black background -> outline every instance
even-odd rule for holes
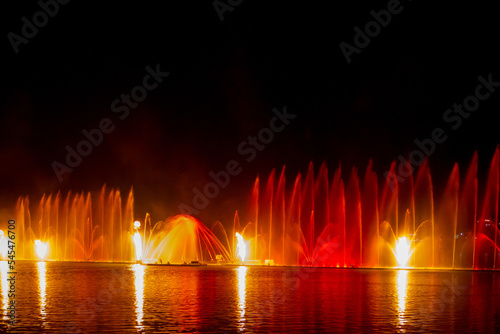
[[[0,203],[3,215],[10,215],[17,196],[26,194],[37,201],[43,193],[75,191],[98,191],[104,183],[125,193],[134,188],[137,219],[149,211],[155,221],[179,212],[179,203],[192,204],[193,187],[201,188],[209,181],[208,172],[222,170],[230,159],[238,160],[244,170],[197,216],[208,224],[218,219],[227,224],[235,210],[245,210],[255,176],[265,180],[274,167],[279,171],[286,164],[288,185],[299,172],[305,173],[311,160],[317,169],[324,160],[332,174],[340,162],[346,175],[353,166],[358,166],[361,176],[371,158],[380,179],[393,160],[416,149],[414,140],[428,138],[435,127],[444,128],[449,139],[437,146],[429,161],[437,193],[455,162],[460,164],[462,177],[475,151],[479,153],[480,179],[486,174],[489,162],[500,139],[498,133],[499,91],[492,95],[455,132],[443,120],[444,111],[475,92],[479,74],[500,81],[498,41],[499,24],[498,13],[490,2],[448,2],[402,1],[403,10],[348,64],[339,47],[342,41],[353,44],[355,26],[362,28],[373,19],[369,11],[387,9],[387,1],[343,1],[331,2],[246,1],[224,14],[224,22],[220,20],[212,1],[110,2],[72,1],[60,7],[58,12],[16,55],[7,37],[9,31],[20,35],[23,15],[30,20],[40,8],[36,1],[6,2],[2,11],[2,87],[0,97]],[[80,131],[96,128],[102,118],[110,118],[117,128],[60,183],[50,165],[54,161],[64,163],[66,144],[74,148],[83,137]],[[147,66],[157,65],[171,75],[122,121],[110,109],[111,102],[141,83]],[[249,164],[237,151],[238,144],[268,125],[274,107],[299,115]]]

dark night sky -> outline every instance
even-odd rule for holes
[[[191,203],[194,187],[202,188],[209,179],[208,172],[219,171],[232,159],[241,162],[242,170],[199,216],[204,221],[229,220],[235,209],[244,210],[256,175],[267,178],[272,168],[286,167],[289,181],[300,171],[305,172],[310,160],[318,167],[325,160],[331,171],[341,162],[346,172],[357,165],[362,173],[371,157],[381,180],[391,161],[416,149],[413,140],[428,138],[435,127],[445,128],[448,138],[429,159],[436,184],[445,179],[455,161],[459,162],[463,172],[477,148],[481,172],[485,171],[500,137],[497,122],[500,102],[500,87],[456,131],[443,121],[444,111],[475,92],[479,74],[500,82],[498,36],[500,21],[491,3],[443,3],[401,0],[402,12],[392,16],[391,22],[348,64],[339,46],[342,41],[353,44],[355,25],[362,29],[372,18],[369,11],[386,9],[389,1],[335,2],[335,6],[325,6],[326,2],[254,1],[246,0],[219,19],[211,1],[147,2],[136,3],[72,1],[59,7],[59,12],[15,53],[7,36],[10,31],[21,35],[23,15],[32,23],[34,15],[40,8],[36,1],[7,2],[2,11],[2,88],[0,96],[0,194],[2,211],[8,212],[17,196],[27,194],[36,199],[44,193],[73,190],[96,191],[105,183],[125,192],[134,187],[138,218],[150,211],[155,221],[177,213],[180,202]],[[103,118],[110,118],[116,127],[60,184],[51,166],[52,161],[64,163],[67,145],[74,148],[84,137],[81,131],[96,128]],[[284,105],[290,113],[299,115],[248,164],[236,149],[240,143],[269,125],[273,107],[281,110]],[[154,68],[157,64],[170,75],[122,121],[111,109],[111,102],[141,83],[148,65]]]

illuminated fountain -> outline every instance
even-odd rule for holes
[[[278,177],[274,169],[263,184],[258,176],[254,184],[249,208],[245,214],[248,223],[245,227],[247,234],[246,238],[253,241],[250,259],[275,259],[277,264],[343,267],[388,267],[497,268],[497,263],[500,259],[498,216],[500,169],[500,151],[496,148],[487,177],[478,185],[478,157],[475,153],[469,167],[464,174],[460,175],[458,164],[454,165],[442,191],[436,196],[430,170],[426,159],[413,173],[402,173],[407,176],[396,182],[401,173],[415,168],[408,163],[392,163],[382,182],[373,170],[371,160],[361,178],[356,168],[352,168],[345,179],[340,166],[335,170],[331,179],[326,164],[322,164],[316,173],[312,162],[304,176],[300,173],[287,185],[284,166]]]
[[[234,215],[231,233],[232,237],[230,241],[226,229],[222,223],[218,221],[214,224],[211,229],[216,237],[224,244],[225,248],[229,250],[226,258],[227,262],[234,263],[246,261],[247,263],[260,264],[260,262],[254,255],[250,255],[249,250],[254,248],[253,246],[256,242],[256,238],[253,237],[255,224],[251,222],[247,224],[242,228],[240,225],[238,210]],[[253,259],[248,262],[249,255]],[[243,255],[243,258],[240,256]]]
[[[132,261],[134,257],[134,249],[131,241],[133,217],[133,193],[131,189],[124,205],[119,190],[107,190],[104,185],[99,193],[69,193],[63,197],[59,192],[55,195],[44,195],[34,210],[31,206],[28,196],[18,198],[15,215],[16,223],[16,251],[17,259],[37,260],[38,256],[32,246],[37,239],[42,240],[51,245],[50,253],[47,258],[51,260],[76,261]]]
[[[216,254],[228,259],[230,254],[214,235],[209,228],[193,217],[182,215],[171,217],[152,226],[150,216],[147,213],[141,237],[141,223],[135,220],[133,211],[134,199],[132,189],[123,205],[120,190],[107,190],[105,185],[99,193],[68,193],[64,198],[60,194],[43,196],[33,215],[28,197],[19,197],[16,209],[16,223],[17,259],[22,260],[26,259],[31,260],[41,259],[71,261],[94,261],[133,262],[138,261],[155,262],[161,260],[173,263],[181,263],[195,261],[214,261]],[[51,245],[50,254],[46,253],[49,244]]]
[[[190,263],[191,261],[204,262],[210,262],[215,261],[217,255],[222,255],[225,259],[229,258],[229,253],[223,245],[208,227],[193,217],[186,215],[178,215],[152,225],[149,215],[146,215],[143,238],[144,238],[144,253],[143,261],[151,262],[170,263]]]
[[[342,267],[497,268],[500,257],[498,218],[500,179],[500,151],[497,147],[491,161],[489,171],[484,179],[478,179],[478,157],[476,152],[467,168],[460,170],[457,163],[437,191],[426,159],[415,171],[413,165],[393,162],[383,177],[375,174],[371,160],[362,174],[355,167],[346,172],[340,166],[331,173],[324,162],[317,170],[311,162],[304,174],[299,173],[287,181],[285,166],[278,175],[274,169],[266,179],[256,178],[250,194],[250,204],[239,209],[247,224],[240,225],[240,214],[236,210],[231,227],[218,221],[210,228],[192,216],[178,215],[153,224],[148,213],[143,224],[135,220],[133,191],[122,201],[120,190],[102,188],[100,192],[44,195],[35,208],[30,208],[29,197],[19,197],[16,209],[16,254],[18,259],[45,259],[49,260],[181,263],[201,262],[210,263],[242,263]],[[40,257],[32,246],[43,239],[46,246],[50,244],[50,251]],[[4,251],[5,236],[0,236],[0,251]]]

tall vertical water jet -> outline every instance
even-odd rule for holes
[[[236,209],[234,216],[233,221],[232,233],[231,231],[232,238],[231,249],[231,254],[233,258],[236,258],[236,254],[237,238],[236,234],[241,231],[240,222],[238,212]]]
[[[274,199],[274,220],[276,228],[273,234],[274,236],[271,244],[273,248],[271,250],[278,256],[275,256],[274,260],[279,263],[285,263],[285,235],[286,225],[285,202],[285,184],[286,180],[285,175],[285,166],[283,166],[282,170],[279,177],[276,192]]]
[[[399,189],[400,183],[398,180],[398,173],[396,161],[393,161],[390,166],[389,170],[386,174],[379,202],[379,236],[384,236],[378,241],[381,252],[381,262],[378,264],[384,266],[393,266],[397,264],[391,256],[392,252],[390,245],[395,244],[397,238],[399,237],[398,232],[399,208]]]
[[[329,209],[334,237],[334,255],[332,261],[332,265],[346,267],[346,226],[345,203],[345,194],[344,183],[341,177],[341,167],[339,166],[335,172],[330,188],[330,192],[329,196],[330,200],[330,209]]]
[[[56,195],[54,206],[55,216],[54,214],[55,226],[55,237],[54,252],[54,256],[56,259],[60,259],[59,246],[59,237],[60,233],[59,228],[59,210],[60,196],[60,192],[58,191]]]
[[[459,197],[459,169],[458,164],[455,164],[449,177],[438,205],[439,209],[436,215],[437,235],[437,251],[438,257],[436,260],[436,266],[441,267],[454,268],[455,257],[456,237],[458,213]]]
[[[351,171],[345,195],[346,211],[346,228],[347,242],[348,266],[362,266],[362,224],[361,201],[361,197],[359,183],[359,178],[357,172],[357,170],[354,166]]]
[[[484,189],[484,194],[482,200],[482,207],[479,221],[477,223],[477,229],[475,251],[476,258],[475,260],[476,266],[482,268],[491,267],[495,268],[497,255],[498,215],[499,196],[500,176],[500,151],[498,145],[491,161],[489,170]]]
[[[272,240],[273,228],[273,208],[275,175],[275,169],[272,170],[267,182],[264,199],[264,207],[265,217],[267,217],[267,227],[268,225],[267,234],[267,252],[265,255],[265,259],[271,259],[271,249],[272,245],[271,244]]]
[[[64,250],[62,259],[67,259],[68,257],[68,247],[69,231],[68,233],[69,228],[68,224],[69,218],[69,205],[71,193],[69,191],[64,202],[63,207],[63,215],[62,219],[65,221],[64,228]]]
[[[475,152],[468,168],[464,179],[460,187],[459,204],[457,219],[457,230],[458,238],[456,244],[456,256],[455,263],[462,268],[474,268],[476,228],[477,212],[477,178],[478,154]]]
[[[252,250],[253,248],[253,259],[259,259],[258,253],[259,245],[258,241],[259,233],[259,181],[259,177],[257,176],[252,189],[251,199],[250,206],[250,214],[255,226],[254,231],[254,240]]]
[[[312,161],[308,167],[306,176],[302,185],[301,204],[301,227],[304,238],[304,243],[303,247],[305,258],[306,263],[310,264],[312,260],[312,253],[314,249],[315,240],[314,237],[314,224],[310,221],[315,219],[313,214],[314,210],[314,171]]]
[[[415,181],[415,201],[416,221],[420,224],[415,231],[416,243],[416,261],[415,266],[420,267],[432,267],[434,264],[434,257],[435,253],[434,244],[434,207],[432,181],[428,164],[426,159],[419,168]]]
[[[332,232],[333,232],[329,225],[330,224],[329,207],[329,190],[328,171],[325,161],[320,167],[314,186],[314,220],[315,224],[314,231],[314,239],[313,243],[315,246],[313,258],[317,259],[320,251],[322,249],[331,243],[333,238]],[[328,263],[322,263],[322,265],[326,265]]]
[[[16,232],[20,241],[18,259],[36,260],[36,256],[33,250],[33,241],[38,239],[49,244],[47,258],[48,260],[81,261],[129,261],[134,255],[127,250],[133,250],[128,237],[131,223],[133,219],[133,195],[130,191],[125,209],[121,207],[121,200],[119,191],[112,190],[107,194],[104,186],[99,195],[95,199],[90,193],[74,193],[68,192],[64,197],[58,192],[55,196],[50,194],[42,196],[36,207],[35,214],[31,216],[28,197],[21,196],[17,202],[15,210],[15,218],[18,223]],[[125,218],[122,220],[122,210]]]
[[[122,245],[123,249],[122,260],[123,261],[133,256],[135,251],[131,243],[127,241],[127,236],[133,233],[133,225],[135,221],[134,214],[134,199],[133,188],[131,187],[127,197],[123,211],[122,226]]]
[[[416,226],[415,225],[415,201],[414,173],[409,173],[414,169],[409,159],[401,163],[399,169],[407,173],[404,178],[398,183],[397,194],[398,199],[397,202],[397,211],[398,217],[397,221],[398,229],[397,239],[405,237],[409,240],[411,249],[415,249],[416,240],[415,235]],[[412,252],[412,255],[407,264],[407,266],[415,267],[415,256],[416,252]]]
[[[301,224],[301,208],[302,198],[301,200],[302,191],[301,174],[298,173],[294,181],[293,187],[287,203],[288,207],[286,216],[287,222],[286,232],[287,248],[288,248],[286,264],[298,264],[303,253],[301,243],[302,239]]]
[[[377,176],[373,170],[373,162],[370,160],[365,173],[363,181],[363,185],[361,195],[363,217],[362,218],[363,225],[362,232],[362,244],[367,245],[363,248],[363,252],[362,256],[364,265],[374,267],[379,265],[379,249],[378,245],[379,233],[378,195],[378,183]]]

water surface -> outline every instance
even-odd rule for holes
[[[17,313],[16,325],[8,330],[17,333],[178,333],[300,332],[304,333],[329,332],[371,333],[376,332],[466,332],[489,333],[500,333],[500,272],[397,270],[212,266],[195,267],[169,266],[145,266],[133,264],[79,263],[63,262],[27,262],[17,261],[16,301]],[[7,332],[6,309],[7,305],[6,262],[1,262],[1,269],[3,319],[0,325],[0,331]]]

